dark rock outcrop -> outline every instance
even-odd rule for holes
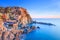
[[[31,23],[33,23],[37,24],[35,23],[40,24],[52,26],[56,26],[56,25],[51,23],[39,22],[34,21]]]

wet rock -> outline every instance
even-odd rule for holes
[[[40,29],[39,25],[37,28]]]
[[[35,25],[34,27],[33,25],[31,29],[33,30],[36,29]]]

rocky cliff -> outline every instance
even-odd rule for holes
[[[32,18],[31,17],[28,13],[26,9],[21,7],[0,7],[0,40],[20,40],[19,36],[24,33],[24,30],[28,30],[26,31],[29,32],[31,31],[30,28],[25,25],[27,25],[31,23],[32,22]],[[18,25],[20,25],[20,29],[18,29]],[[24,28],[27,27],[27,29]],[[11,27],[12,27],[12,28],[11,29]],[[8,28],[9,28],[9,29],[8,30]],[[23,28],[23,29],[22,30],[22,28]]]
[[[15,20],[19,20],[17,21],[21,23],[19,24],[25,25],[29,23],[31,23],[32,19],[30,15],[28,13],[26,9],[21,7],[0,7],[0,19],[2,17],[6,22],[8,19],[12,21]],[[1,16],[1,14],[2,14],[2,15]]]

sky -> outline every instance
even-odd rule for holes
[[[4,7],[11,6],[17,6],[21,7],[26,8],[28,12],[31,16],[33,18],[60,18],[60,0],[0,0],[0,6]]]

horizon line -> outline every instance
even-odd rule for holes
[[[30,16],[33,18],[60,18],[60,15],[52,15],[46,16],[42,15],[44,16]]]

